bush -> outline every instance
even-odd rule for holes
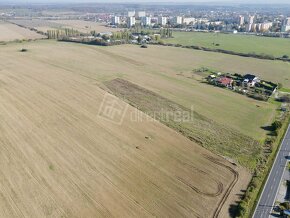
[[[162,45],[165,45],[164,41],[160,40],[159,39],[158,44]]]
[[[290,203],[288,202],[282,202],[284,203],[280,203],[281,210],[283,207],[284,211],[286,208],[286,210],[290,209]]]
[[[238,206],[237,209],[237,216],[239,217],[243,217],[245,215],[247,206],[245,201],[241,201]]]
[[[28,50],[24,48],[23,48],[19,51],[22,52],[27,52]]]
[[[268,97],[264,95],[256,93],[252,94],[248,94],[248,97],[258,100],[263,101],[267,101],[268,99]]]
[[[290,95],[286,95],[281,97],[280,98],[279,100],[282,102],[289,103],[290,103]]]
[[[272,123],[272,126],[273,130],[277,130],[281,128],[282,126],[282,122],[280,121],[276,121]]]
[[[271,145],[275,142],[275,138],[271,137],[268,137],[265,142],[267,145]]]

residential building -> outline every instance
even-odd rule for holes
[[[151,24],[151,17],[141,17],[141,25],[146,26],[150,26]]]
[[[146,12],[144,11],[139,11],[137,14],[137,15],[139,18],[146,17]]]
[[[245,17],[240,15],[239,17],[238,24],[241,26],[243,26],[245,22]]]
[[[290,30],[290,25],[286,25],[288,26],[282,26],[282,30],[280,31],[285,32],[289,32]]]
[[[120,23],[120,17],[116,16],[115,16],[113,17],[112,18],[112,22],[110,22],[114,25],[119,25]]]
[[[283,21],[282,26],[281,32],[282,30],[282,32],[286,32],[290,31],[290,17],[288,18],[287,18]]]
[[[176,25],[181,25],[183,22],[183,18],[181,16],[177,16],[172,19],[172,23]]]
[[[261,32],[266,31],[268,31],[273,25],[273,23],[271,22],[264,22],[266,23],[262,23],[261,26],[260,30]]]
[[[216,83],[219,85],[224,86],[229,88],[232,87],[234,81],[233,80],[233,79],[226,77],[221,77],[217,79]]]
[[[134,12],[136,11],[128,11],[128,17],[134,17],[136,13]]]
[[[113,34],[112,32],[100,32],[99,34],[101,37],[105,35],[110,36],[114,35]]]
[[[158,17],[158,24],[162,25],[160,26],[165,26],[167,23],[167,17]]]
[[[255,16],[249,16],[247,19],[246,31],[249,32],[255,31],[256,29],[256,25],[254,24]]]
[[[249,24],[253,24],[255,19],[255,16],[249,16],[247,20]]]
[[[252,32],[255,28],[255,24],[251,23],[248,23],[246,26],[246,32]]]
[[[289,17],[284,20],[282,25],[285,26],[290,26],[290,17]]]
[[[247,74],[242,78],[244,79],[243,82],[243,86],[246,87],[253,87],[257,84],[256,83],[260,82],[260,79],[256,76],[251,74]]]
[[[206,18],[199,18],[194,20],[196,21],[194,22],[203,23],[207,23],[210,21]]]
[[[130,27],[134,26],[136,23],[135,17],[128,17],[127,20],[127,26]]]
[[[183,18],[183,23],[187,25],[194,24],[196,21],[196,19],[192,17],[187,17],[189,18]]]
[[[262,25],[264,24],[260,23],[256,23],[258,24],[253,24],[254,26],[254,30],[252,31],[256,32],[254,31],[259,32],[262,30]]]

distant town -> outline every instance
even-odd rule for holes
[[[31,19],[38,18],[50,20],[65,19],[69,20],[76,19],[97,22],[105,23],[109,26],[115,28],[130,28],[139,26],[150,29],[162,28],[166,27],[171,28],[177,31],[204,31],[232,33],[257,34],[266,36],[283,37],[290,37],[290,11],[287,6],[270,6],[258,7],[246,5],[231,6],[189,5],[166,5],[158,4],[151,6],[145,4],[141,5],[127,4],[126,10],[121,4],[116,3],[109,6],[105,4],[92,5],[88,4],[83,5],[73,4],[65,7],[71,9],[75,13],[67,13],[60,16],[55,14],[44,14],[41,5],[30,5],[31,11],[27,12],[20,10],[26,6],[11,7],[10,5],[3,5],[0,11],[0,19],[8,20],[15,19],[20,19],[24,17],[30,17]],[[51,8],[57,11],[58,8]]]
[[[217,31],[239,33],[237,32],[260,33],[278,33],[276,32],[286,33],[290,31],[290,17],[281,16],[270,19],[266,17],[261,16],[257,15],[241,15],[235,16],[230,19],[226,20],[221,20],[220,18],[212,19],[205,17],[190,17],[182,15],[170,16],[160,15],[162,16],[153,16],[150,12],[142,11],[128,11],[127,16],[117,15],[112,16],[110,24],[114,27],[134,27],[137,23],[144,27],[152,28],[169,27],[179,29],[186,31],[198,30],[201,31]]]
[[[235,0],[216,0],[206,3],[184,3],[178,0],[160,3],[141,0],[126,4],[119,0],[98,0],[107,3],[83,3],[79,0],[63,0],[52,2],[44,0],[0,0],[0,114],[1,180],[0,217],[162,217],[259,218],[290,217],[290,8],[290,0],[285,5],[272,0],[258,4],[254,1],[250,4],[239,3]]]

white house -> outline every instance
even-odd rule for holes
[[[242,78],[244,79],[243,82],[243,86],[246,87],[253,87],[257,84],[256,83],[260,82],[260,79],[256,76],[251,74],[247,74]]]

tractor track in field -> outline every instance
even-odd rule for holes
[[[184,109],[183,107],[165,98],[160,96],[157,94],[140,87],[125,80],[121,79],[116,79],[105,83],[106,87],[116,96],[125,99],[131,103],[133,103],[134,107],[138,108],[140,102],[137,98],[141,98],[144,96],[151,96],[150,100],[154,99],[158,102],[162,101],[165,102],[163,106],[167,107],[170,109],[175,108],[180,108]],[[216,165],[224,168],[229,171],[234,177],[233,181],[229,185],[213,213],[213,218],[219,217],[220,212],[232,190],[238,181],[239,179],[239,173],[228,165],[223,163],[219,160],[211,157],[205,154],[204,157]],[[178,180],[189,187],[196,192],[202,195],[209,197],[217,197],[223,193],[224,189],[223,185],[216,181],[218,187],[216,193],[208,193],[204,192],[193,186],[181,178],[177,177]],[[176,129],[166,123],[162,123],[177,131],[186,137],[190,140],[199,143],[197,144],[202,144],[201,142],[197,142],[197,139],[183,132],[182,129]],[[151,110],[156,109],[154,106],[143,105],[139,110],[144,111],[151,109]],[[141,92],[134,98],[131,96],[134,91]],[[116,89],[117,86],[123,93]],[[112,87],[112,85],[113,84],[116,86]],[[132,92],[128,92],[129,89]]]
[[[217,184],[217,188],[218,187],[216,192],[214,193],[210,193],[204,192],[192,185],[187,182],[183,179],[179,177],[176,178],[185,185],[189,187],[197,193],[203,195],[203,196],[212,197],[216,197],[220,195],[221,193],[222,195],[223,189],[223,185],[222,183],[215,180],[213,181]]]
[[[226,191],[224,195],[220,201],[217,207],[214,212],[213,217],[214,218],[220,217],[219,216],[220,212],[224,204],[231,192],[233,188],[236,184],[238,181],[239,177],[239,173],[235,170],[229,166],[225,164],[222,163],[216,159],[213,158],[207,155],[204,155],[205,158],[214,163],[229,170],[234,176],[234,178],[232,182],[230,183],[229,187]]]

